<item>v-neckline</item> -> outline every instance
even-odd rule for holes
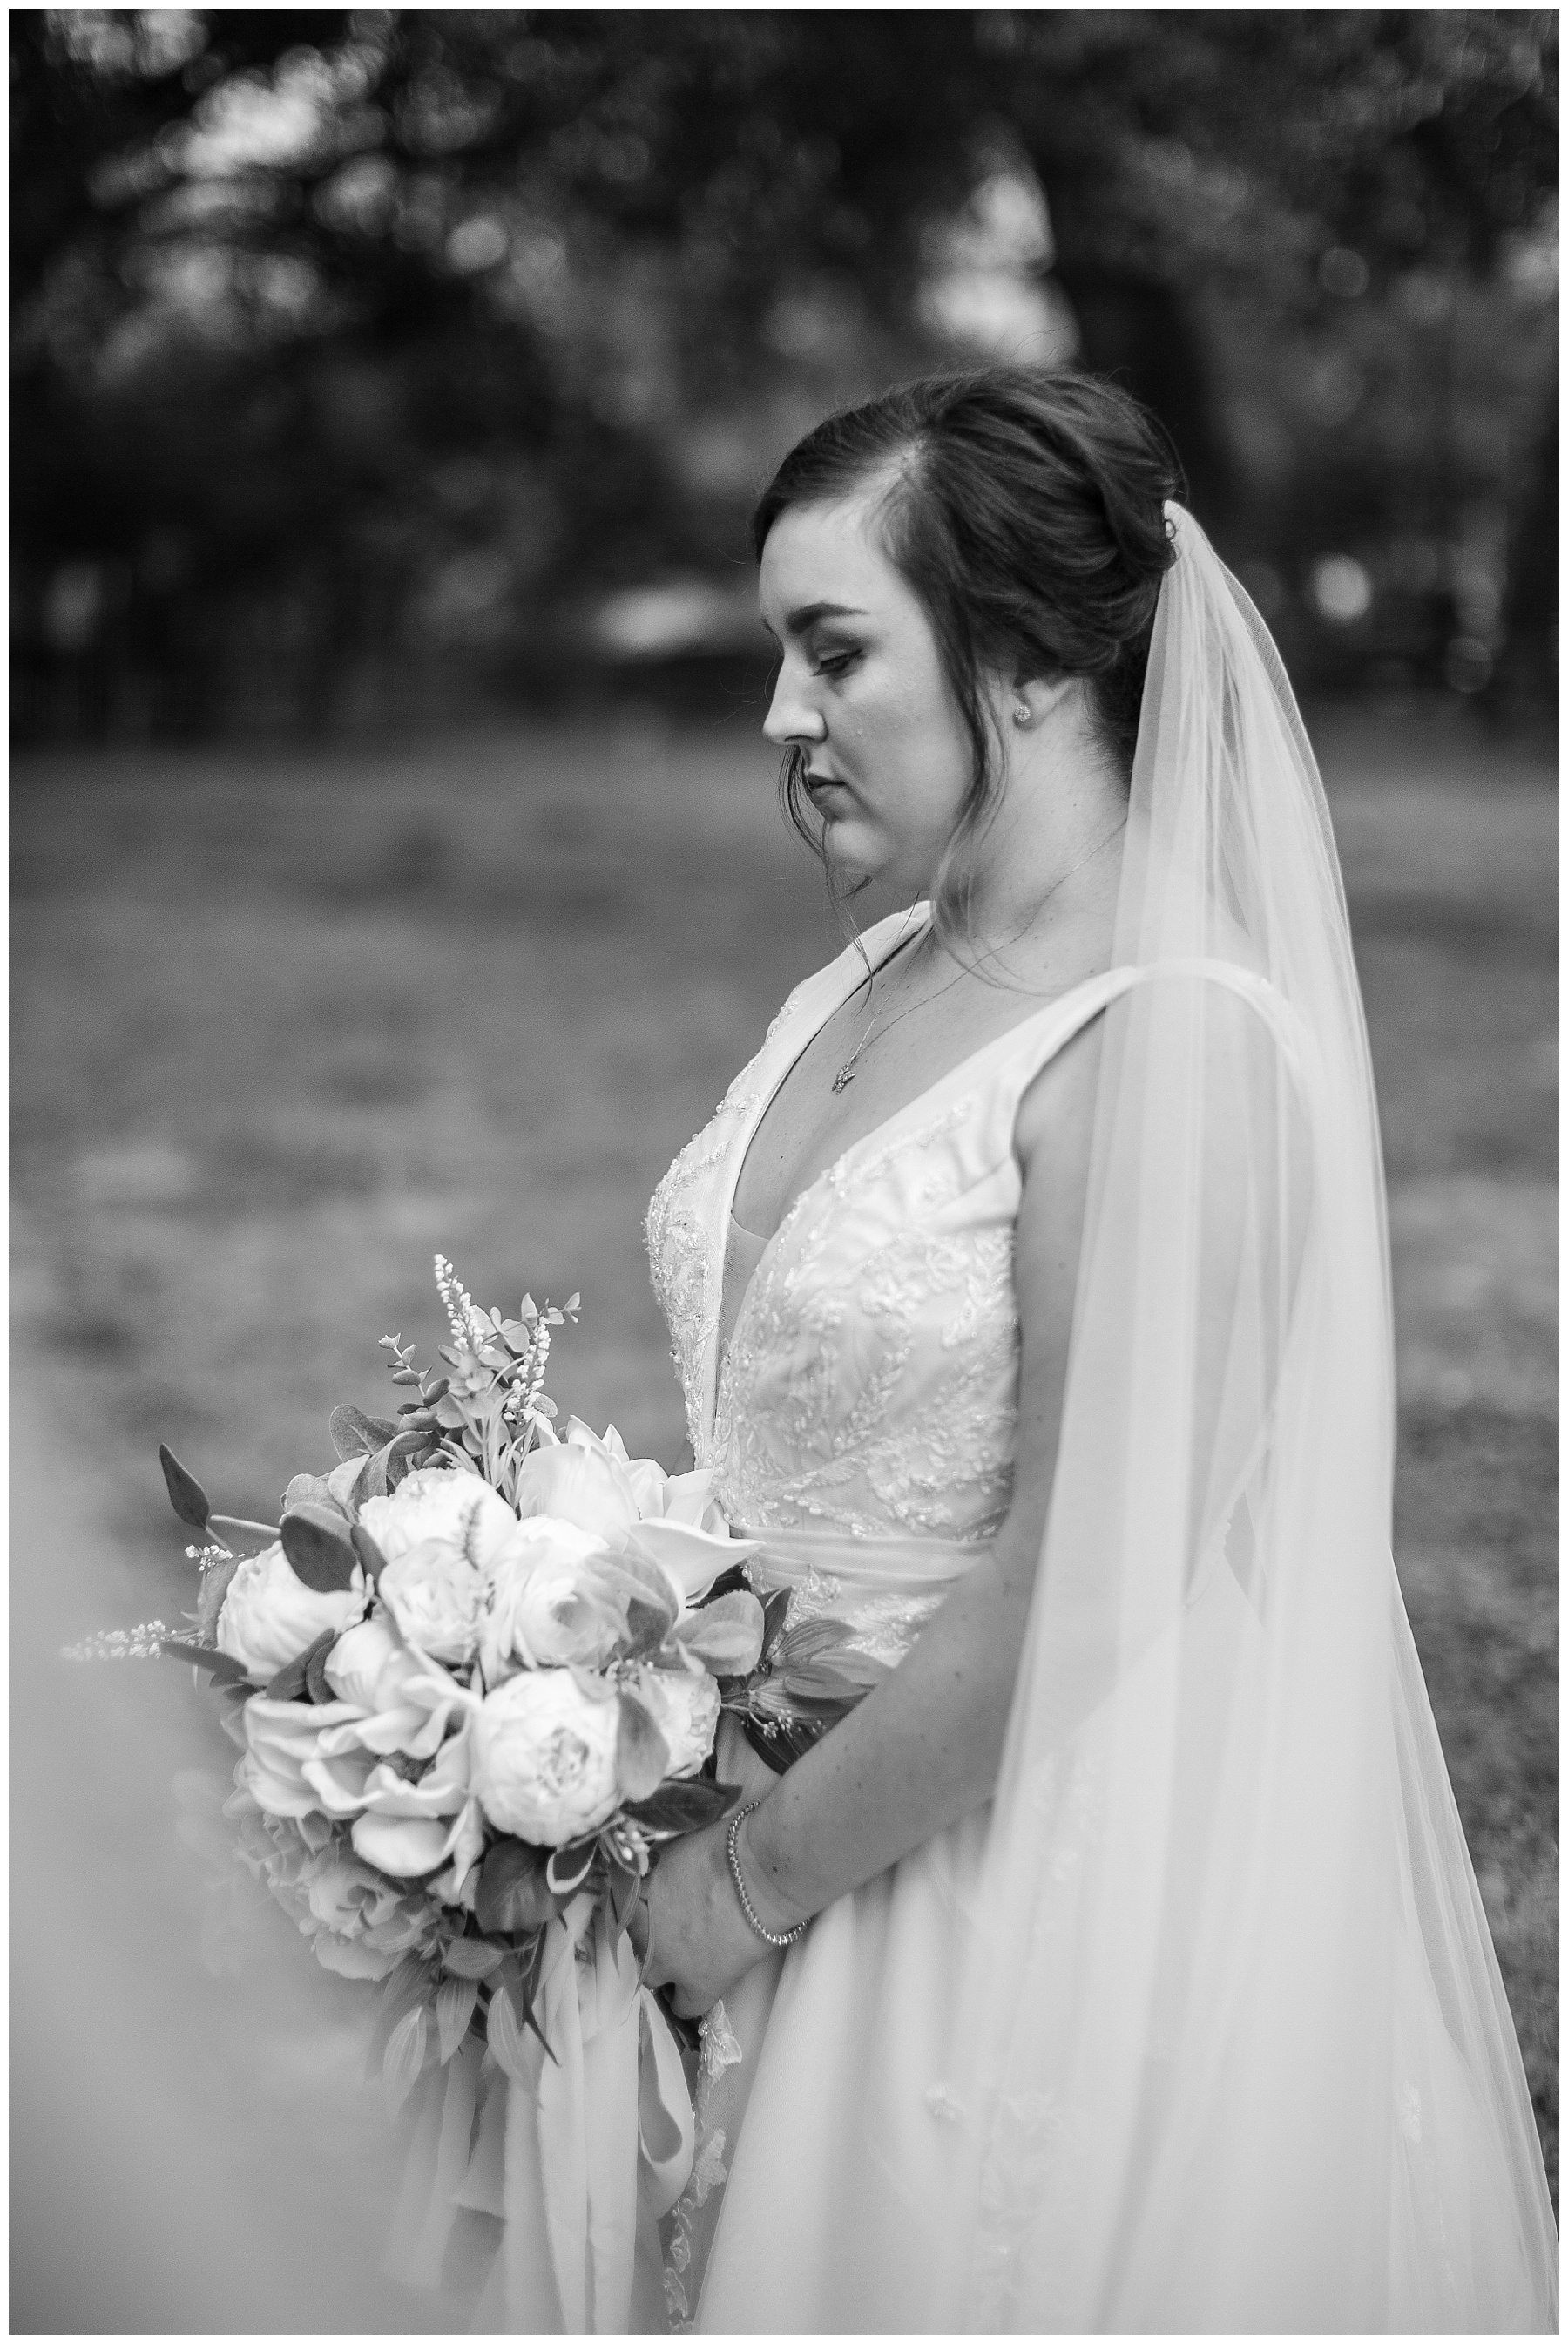
[[[721,1345],[720,1330],[724,1324],[724,1278],[735,1200],[749,1152],[768,1110],[796,1066],[849,995],[839,989],[789,1057],[775,1069],[766,1086],[751,1096],[744,1121],[730,1146],[729,1167],[717,1200],[717,1227],[709,1232],[709,1259],[717,1261],[719,1289],[704,1368],[706,1424],[710,1437],[716,1416],[722,1351],[732,1346],[750,1293],[767,1258],[809,1198],[873,1141],[879,1141],[991,1051],[1014,1038],[1025,1026],[1063,1005],[1086,986],[1101,984],[1117,972],[1109,969],[1071,986],[966,1056],[899,1108],[847,1146],[797,1192],[766,1240],[749,1229],[744,1232],[759,1249],[739,1298],[727,1344]],[[900,932],[872,964],[873,975],[907,942],[914,941],[930,923],[929,901],[914,907],[923,917],[912,938]]]

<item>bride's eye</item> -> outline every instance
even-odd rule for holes
[[[836,676],[846,672],[860,656],[857,649],[840,652],[819,654],[814,662],[814,672],[820,675]]]

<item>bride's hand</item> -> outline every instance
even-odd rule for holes
[[[746,1923],[729,1872],[727,1842],[731,1817],[664,1847],[648,1880],[629,1928],[639,1962],[652,1946],[644,1981],[650,1986],[673,1985],[673,2006],[680,2016],[700,2016],[771,1948]],[[749,1748],[739,1728],[728,1717],[722,1723],[719,1754],[719,1780],[741,1785],[744,1803],[765,1794],[779,1778]]]

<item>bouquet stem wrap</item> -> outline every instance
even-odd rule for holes
[[[661,2006],[639,1982],[628,1937],[614,1935],[604,1904],[585,1893],[548,1925],[535,2015],[550,2052],[530,2028],[499,2064],[472,2137],[486,2053],[476,2036],[426,2085],[387,2271],[407,2284],[437,2286],[456,2215],[463,2208],[499,2216],[505,2228],[475,2325],[513,2332],[624,2334],[664,2324],[657,2222],[676,2205],[692,2167],[693,2113],[677,2043]]]

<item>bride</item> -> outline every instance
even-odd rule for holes
[[[1333,845],[1312,758],[1269,635],[1175,495],[1169,462],[1141,409],[1103,383],[1000,370],[920,380],[819,425],[786,459],[756,515],[762,611],[780,659],[767,733],[785,753],[788,803],[844,892],[875,880],[907,903],[804,985],[652,1200],[648,1234],[697,1453],[736,1529],[763,1543],[747,1570],[760,1592],[787,1588],[796,1657],[748,1734],[726,1719],[719,1774],[745,1784],[744,1814],[667,1852],[638,1926],[648,1979],[702,2024],[693,2176],[664,2233],[670,2321],[718,2331],[1541,2329],[1555,2326],[1555,2236],[1523,2072],[1389,1552],[1394,1406],[1383,1189],[1368,1047]],[[831,1669],[870,1689],[823,1714]]]

